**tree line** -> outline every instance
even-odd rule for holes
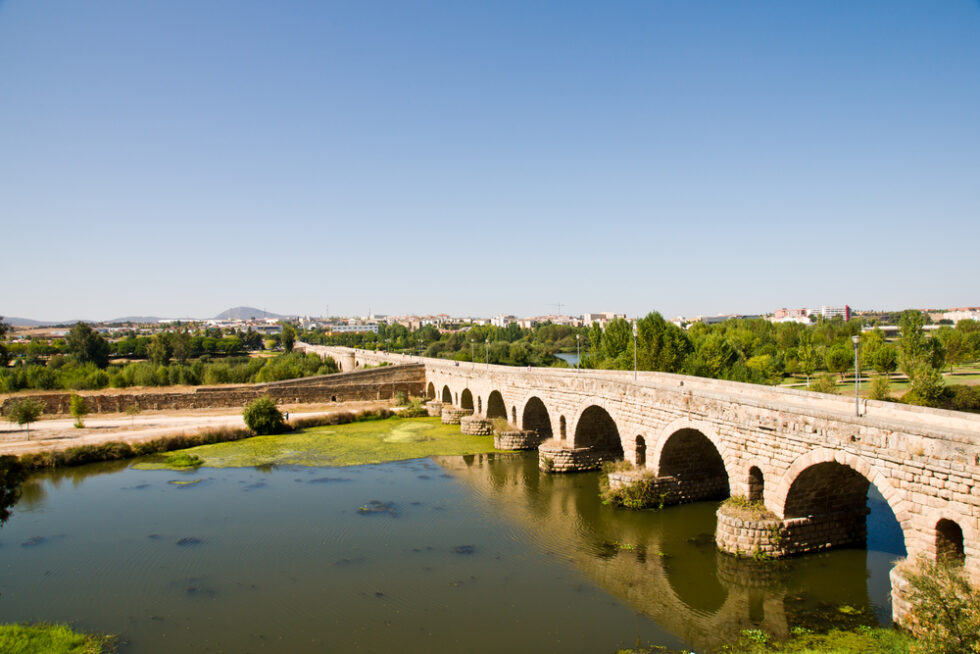
[[[332,359],[321,360],[317,355],[293,353],[290,333],[296,335],[292,327],[284,328],[284,353],[274,357],[254,358],[246,356],[248,347],[261,348],[261,338],[253,331],[223,336],[220,331],[193,335],[184,330],[159,333],[151,337],[129,335],[112,344],[87,324],[76,323],[63,341],[54,343],[33,342],[25,347],[29,350],[26,356],[16,358],[10,366],[10,355],[18,346],[6,346],[3,342],[8,327],[0,321],[0,391],[11,392],[22,390],[96,390],[108,387],[157,386],[268,382],[338,372],[338,367]],[[147,360],[111,363],[113,353],[131,357],[144,357]],[[222,358],[211,360],[212,353],[218,353]]]

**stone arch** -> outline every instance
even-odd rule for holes
[[[432,400],[430,399],[435,399],[436,395],[435,387],[433,383],[429,382],[427,386],[426,394],[426,398]]]
[[[687,418],[680,418],[663,427],[652,449],[648,446],[647,458],[652,464],[657,466],[657,475],[667,474],[660,470],[659,466],[663,456],[663,450],[672,436],[681,430],[690,430],[697,431],[710,442],[723,461],[726,473],[729,480],[738,478],[734,473],[739,468],[732,459],[728,449],[721,440],[712,424],[704,421],[694,420]]]
[[[511,418],[510,422],[516,425],[518,421],[517,420],[517,411],[516,406],[512,405],[511,410]]]
[[[486,418],[490,419],[497,418],[507,418],[507,410],[502,395],[499,391],[493,390],[488,397]]]
[[[863,541],[866,537],[865,518],[867,511],[867,492],[870,485],[874,485],[890,508],[902,531],[903,545],[909,552],[910,523],[904,493],[891,484],[887,475],[863,458],[853,453],[825,448],[817,448],[797,458],[786,471],[765,502],[768,509],[785,519],[811,517],[813,507],[825,511],[849,513],[854,516],[854,529],[859,531],[851,542]],[[835,517],[834,524],[841,525],[843,521]]]
[[[573,440],[574,448],[585,448],[602,451],[607,451],[622,458],[623,452],[618,427],[609,413],[603,408],[597,405],[589,405],[577,419]]]
[[[561,414],[559,424],[560,422],[560,440],[565,441],[567,437],[567,425],[565,416]]]
[[[656,462],[659,477],[671,479],[679,502],[688,502],[729,497],[730,491],[730,478],[726,464],[718,447],[702,430],[692,427],[683,427],[674,431],[659,444]]]
[[[761,469],[757,466],[751,466],[748,473],[747,492],[747,499],[750,501],[764,501],[764,490],[765,486],[764,475]]]
[[[646,443],[645,439],[642,435],[638,435],[635,440],[634,457],[634,464],[636,468],[646,468]]]
[[[549,439],[553,437],[552,427],[548,411],[542,400],[536,396],[532,396],[526,402],[523,410],[521,428],[525,430],[535,431],[542,439]],[[564,429],[564,424],[562,421],[562,426]]]
[[[477,408],[476,413],[482,415],[483,411],[482,398],[483,397],[479,396],[477,398]]]
[[[457,391],[455,394],[455,400],[454,404],[457,406],[459,406],[459,394]]]
[[[946,561],[962,565],[965,561],[964,536],[963,531],[959,524],[951,520],[943,518],[938,521],[935,526],[935,548],[937,561]]]
[[[471,392],[468,388],[464,388],[460,396],[459,404],[460,408],[464,409],[473,410],[474,408],[473,396]]]
[[[452,393],[448,385],[444,385],[442,392],[442,402],[446,404],[452,404]]]

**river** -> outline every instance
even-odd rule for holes
[[[701,503],[649,513],[608,508],[598,501],[598,474],[548,475],[538,472],[536,453],[444,457],[345,468],[297,467],[202,469],[191,472],[131,469],[127,463],[93,465],[34,476],[0,535],[0,615],[3,621],[67,621],[82,629],[122,634],[121,652],[488,652],[511,651],[604,653],[640,643],[707,650],[755,625],[783,634],[794,625],[820,626],[830,619],[847,624],[889,623],[887,569],[902,547],[884,503],[873,497],[868,550],[843,550],[781,562],[741,562],[717,553],[712,542],[715,503]]]

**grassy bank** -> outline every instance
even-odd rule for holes
[[[109,635],[80,633],[63,624],[48,624],[43,623],[33,625],[11,624],[0,625],[0,652],[7,654],[102,654],[115,651],[115,637]]]
[[[209,430],[194,435],[176,434],[138,443],[110,442],[97,445],[84,445],[57,451],[47,451],[22,455],[18,460],[26,470],[35,470],[67,467],[99,462],[115,461],[191,448],[252,438],[256,435],[247,428],[227,427]],[[344,412],[298,419],[284,426],[289,433],[311,427],[340,425],[360,421],[385,419],[394,414],[387,408],[356,413]]]
[[[220,468],[265,465],[339,466],[361,465],[442,455],[462,455],[495,452],[491,436],[473,436],[461,434],[458,425],[443,425],[439,418],[405,418],[395,417],[381,422],[360,422],[342,425],[310,427],[284,434],[256,437],[245,440],[206,445],[185,450],[186,456],[199,458],[202,466]],[[141,461],[133,466],[138,469],[174,469],[172,462],[162,456],[156,460]]]
[[[835,629],[825,633],[813,633],[805,629],[795,628],[790,638],[784,641],[776,640],[763,631],[755,629],[745,630],[736,643],[723,646],[716,654],[908,654],[913,641],[908,635],[894,629],[859,627],[853,631]],[[619,650],[616,654],[689,654],[687,650],[674,650],[657,646]]]

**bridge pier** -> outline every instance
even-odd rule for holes
[[[491,421],[480,415],[475,414],[461,418],[460,423],[461,433],[468,435],[489,435],[493,434],[493,425]]]
[[[429,417],[440,417],[444,406],[442,402],[435,400],[431,400],[426,403],[426,407],[427,413]]]
[[[718,509],[715,539],[717,547],[722,551],[737,556],[779,558],[841,547],[865,544],[867,535],[866,517],[869,512],[867,508],[800,517],[782,519],[767,512],[729,505],[723,505]]]
[[[464,409],[452,406],[443,406],[441,412],[441,422],[444,424],[461,424],[461,420],[465,417],[472,415],[473,411],[472,409]]]
[[[494,443],[495,448],[501,450],[531,450],[538,449],[541,442],[545,439],[533,430],[512,430],[501,432],[495,434]]]
[[[561,443],[552,439],[539,445],[539,467],[541,471],[558,473],[586,471],[599,469],[604,461],[614,460],[622,457],[621,452],[592,448],[570,448],[562,447]]]

